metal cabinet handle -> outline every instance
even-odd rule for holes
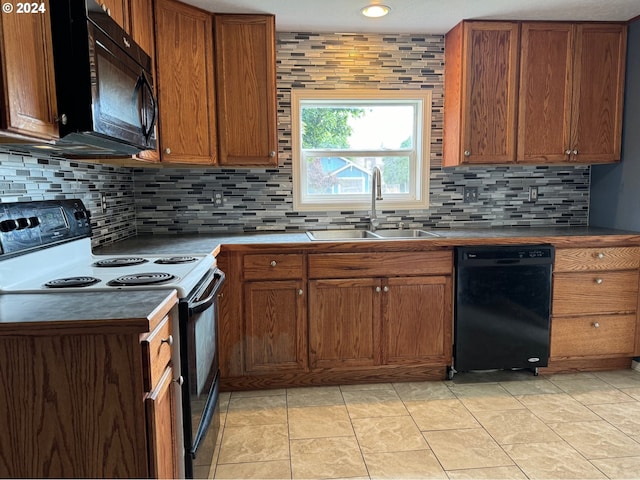
[[[464,156],[467,157],[469,157],[471,154],[471,152],[467,150],[464,151]]]
[[[182,386],[184,382],[184,380],[183,376],[179,376],[179,377],[173,380],[176,383],[180,386]]]
[[[297,294],[300,296],[302,296],[304,292],[303,291],[302,289],[298,289]]]
[[[270,266],[273,267],[275,267],[277,264],[278,263],[274,260],[270,262]]]
[[[596,284],[601,284],[603,283],[603,279],[601,278],[597,278],[595,281]]]
[[[577,155],[578,154],[578,150],[576,149],[575,149],[572,151],[573,155]]]
[[[161,340],[161,344],[166,343],[170,346],[172,346],[174,341],[172,335],[169,335],[168,338],[164,339]]]
[[[270,151],[269,153],[269,157],[274,158],[276,156],[276,152],[274,151]]]
[[[566,155],[570,155],[571,153],[571,149],[567,149],[565,152]]]
[[[603,259],[605,256],[605,254],[601,252],[597,254],[597,258],[599,259]]]
[[[595,322],[591,325],[595,328],[599,328],[600,326],[599,322]]]
[[[375,288],[375,290],[377,293],[381,292],[381,288],[379,286]]]
[[[384,292],[388,292],[389,291],[389,287],[388,286],[384,286],[383,289]]]
[[[164,153],[167,154],[171,154],[171,149],[169,148],[165,148]]]

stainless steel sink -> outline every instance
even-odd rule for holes
[[[364,240],[381,239],[381,237],[372,232],[364,230],[319,230],[317,231],[309,231],[307,234],[311,240]]]
[[[423,230],[417,229],[394,229],[390,230],[378,230],[374,233],[379,236],[383,238],[394,238],[398,239],[403,238],[416,238],[435,237],[439,237],[438,234]]]
[[[337,241],[348,240],[403,239],[420,238],[439,237],[438,234],[423,230],[417,229],[392,229],[388,230],[378,230],[374,232],[366,230],[326,230],[310,231],[306,233],[310,239],[316,241],[327,240]]]

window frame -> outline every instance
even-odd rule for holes
[[[410,159],[411,175],[409,194],[385,194],[385,199],[377,202],[378,209],[426,209],[429,205],[429,193],[432,96],[431,90],[329,90],[291,89],[291,108],[293,207],[295,211],[321,211],[368,210],[371,205],[370,193],[351,195],[347,197],[335,194],[315,195],[312,201],[302,192],[307,182],[303,179],[304,169],[303,160],[305,156],[302,150],[301,108],[306,103],[329,103],[335,101],[337,107],[353,108],[358,106],[358,102],[367,102],[383,104],[405,103],[416,105],[417,110],[414,125],[415,138],[412,153],[416,159]],[[338,156],[346,156],[345,152],[351,153],[355,156],[380,156],[395,157],[408,155],[406,150],[343,150],[313,150],[317,155],[334,154]]]

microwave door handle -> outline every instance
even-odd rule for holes
[[[144,86],[145,80],[144,76],[142,73],[138,78],[134,89],[135,93],[135,97],[137,100],[139,112],[141,126],[143,134],[146,141],[147,131],[145,121],[146,117],[144,109],[144,103],[142,95],[140,92],[141,86]]]
[[[213,275],[217,278],[216,283],[209,296],[206,298],[189,306],[189,315],[191,316],[202,312],[206,310],[211,307],[219,293],[220,290],[225,280],[225,274],[219,271]]]
[[[154,127],[156,123],[156,119],[158,110],[158,105],[156,99],[153,95],[153,89],[150,84],[146,74],[143,71],[138,80],[138,85],[142,84],[143,88],[146,88],[150,98],[153,105],[153,117],[151,117],[151,121],[148,126],[144,124],[144,120],[142,123],[142,133],[143,133],[145,142],[148,142]],[[140,118],[146,118],[145,112],[142,111],[143,106],[141,104],[140,109]]]
[[[144,84],[149,92],[149,97],[153,106],[152,111],[153,109],[153,116],[149,125],[149,129],[143,138],[148,142],[151,135],[158,119],[158,102],[153,94],[153,87],[151,87],[151,84],[147,78],[147,74],[142,71],[142,75],[144,79]]]

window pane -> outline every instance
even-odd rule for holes
[[[409,193],[411,177],[410,170],[410,157],[356,157],[336,156],[334,157],[306,157],[306,192],[307,196],[320,195],[343,195],[348,194],[359,195],[371,193],[371,172],[376,165],[380,168],[382,176],[382,193]]]
[[[413,138],[415,114],[414,105],[366,105],[349,107],[321,106],[316,104],[301,106],[302,130],[302,149],[392,150],[413,148]]]

